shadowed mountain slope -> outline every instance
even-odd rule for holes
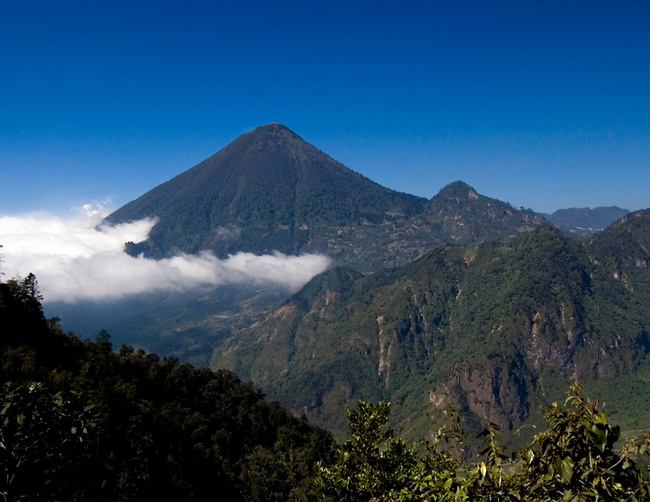
[[[127,252],[158,258],[180,252],[193,253],[203,250],[211,250],[221,257],[240,251],[262,254],[277,251],[288,254],[307,253],[325,253],[339,262],[366,271],[407,263],[444,242],[475,243],[514,235],[538,225],[544,220],[534,213],[518,211],[499,201],[482,197],[464,183],[453,184],[442,192],[462,192],[461,196],[426,199],[390,190],[352,171],[305,141],[283,125],[275,123],[259,127],[241,136],[213,156],[119,209],[105,220],[111,224],[155,216],[158,220],[145,243],[128,243]]]

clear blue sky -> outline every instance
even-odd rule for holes
[[[218,1],[214,0],[100,1],[5,0],[0,5],[0,215],[42,210],[61,215],[84,203],[111,198],[116,208],[206,158],[246,131],[264,123],[281,122],[348,167],[390,188],[430,198],[451,181],[463,180],[485,195],[546,212],[565,207],[615,205],[634,210],[650,206],[650,1],[504,1],[462,0],[428,1]]]

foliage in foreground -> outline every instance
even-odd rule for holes
[[[508,457],[504,453],[496,439],[498,428],[490,423],[482,432],[486,445],[476,464],[463,460],[462,441],[457,419],[441,429],[432,441],[418,448],[396,437],[393,430],[387,428],[389,404],[382,402],[375,405],[360,402],[356,409],[348,409],[349,439],[339,448],[337,461],[330,466],[321,465],[318,482],[321,500],[348,502],[457,501],[473,500],[490,501],[650,501],[650,485],[633,459],[646,451],[650,445],[650,434],[629,440],[617,451],[615,444],[619,438],[619,428],[608,424],[605,415],[596,402],[584,397],[579,383],[574,383],[564,407],[554,403],[546,411],[547,430],[536,435],[532,443]]]
[[[59,331],[56,321],[44,319],[34,276],[0,285],[0,500],[127,501],[137,500],[178,501],[224,500],[233,501],[313,500],[313,481],[318,460],[327,460],[333,442],[329,434],[294,417],[276,403],[265,402],[263,393],[227,372],[197,369],[173,359],[158,360],[158,356],[124,346],[116,353],[112,351],[109,334],[102,332],[93,343]]]

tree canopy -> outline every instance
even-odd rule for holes
[[[268,403],[260,390],[225,371],[199,369],[175,359],[160,360],[156,355],[124,345],[114,353],[108,332],[100,332],[94,341],[84,341],[59,329],[57,321],[44,319],[36,281],[32,274],[24,280],[0,284],[0,357],[2,376],[0,391],[0,494],[7,500],[114,501],[118,500],[199,501],[219,497],[233,501],[308,500],[315,496],[312,480],[318,461],[328,461],[333,442],[329,434],[293,416],[276,403]]]
[[[650,500],[650,484],[634,460],[639,455],[645,453],[650,445],[650,433],[630,439],[616,449],[620,428],[608,424],[604,413],[597,403],[584,396],[580,384],[574,383],[564,406],[554,403],[548,406],[546,413],[547,429],[537,434],[532,442],[508,457],[497,440],[498,426],[488,423],[480,435],[486,443],[477,459],[469,460],[463,454],[461,435],[457,420],[440,429],[432,440],[420,445],[408,444],[387,427],[389,405],[383,401],[373,405],[361,401],[356,409],[348,410],[349,439],[339,448],[336,461],[331,465],[321,465],[319,480],[322,500],[357,502],[450,501],[480,500],[485,501],[587,501]]]

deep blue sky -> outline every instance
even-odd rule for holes
[[[113,207],[120,206],[211,155],[244,132],[267,122],[280,122],[350,168],[390,188],[430,198],[451,181],[463,180],[485,195],[546,212],[565,207],[615,205],[634,210],[650,206],[650,1],[512,1],[456,0],[399,2],[391,1],[209,1],[60,1],[4,0],[0,6],[0,215],[42,210],[65,215],[74,206],[111,197]]]

